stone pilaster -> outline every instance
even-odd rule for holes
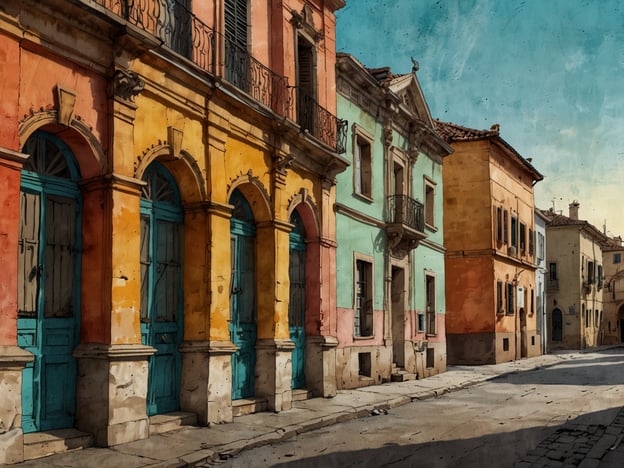
[[[147,438],[149,434],[149,421],[146,411],[146,406],[148,375],[148,358],[157,351],[151,347],[138,344],[122,345],[81,344],[73,351],[78,365],[76,396],[76,428],[94,435],[95,444],[99,446],[109,446]]]
[[[258,339],[256,345],[256,364],[255,387],[256,396],[267,399],[267,406],[269,410],[277,412],[288,410],[292,407],[292,391],[291,387],[292,377],[292,370],[291,357],[294,344],[290,339]]]
[[[336,395],[337,388],[336,383],[336,350],[338,343],[337,337],[329,336],[306,336],[306,387],[312,392],[313,396],[324,397],[332,397]]]
[[[33,361],[34,355],[16,346],[0,346],[0,464],[9,464],[23,461],[23,433],[21,425],[22,408],[21,403],[22,377],[22,370],[26,364]]]
[[[180,402],[181,410],[196,413],[199,425],[205,425],[231,422],[233,418],[231,401],[232,385],[231,355],[237,350],[234,344],[229,341],[192,341],[183,343],[179,349],[182,354],[182,369]]]

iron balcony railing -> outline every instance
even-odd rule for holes
[[[291,88],[298,91],[293,95],[288,92],[289,87],[287,77],[277,74],[254,58],[245,48],[219,34],[194,15],[188,6],[190,0],[92,0],[96,3],[141,29],[162,40],[165,45],[210,73],[221,76],[227,81],[271,109],[279,115],[295,121],[317,139],[341,153],[345,153],[347,135],[346,122],[338,118],[320,105],[310,96],[297,87]],[[292,102],[297,99],[297,114],[295,118]],[[219,68],[218,63],[223,63],[223,69]]]
[[[406,195],[392,195],[387,197],[387,223],[392,224],[401,224],[409,227],[419,232],[424,232],[425,223],[424,220],[424,205],[420,202]]]
[[[255,99],[268,107],[281,116],[289,116],[291,104],[289,98],[287,78],[274,72],[253,57],[246,48],[223,36],[224,48],[225,80],[229,82]]]
[[[306,130],[313,136],[327,145],[335,149],[337,153],[341,154],[346,151],[347,125],[346,121],[338,118],[320,105],[309,93],[298,87],[293,88],[296,94],[297,111],[296,120],[302,130]]]
[[[547,289],[550,290],[558,290],[559,288],[559,284],[558,279],[548,279],[547,282]]]

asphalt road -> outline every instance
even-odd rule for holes
[[[463,467],[511,467],[531,450],[566,424],[601,424],[614,418],[624,404],[624,349],[619,348],[597,353],[588,353],[575,360],[565,361],[555,366],[506,376],[434,399],[420,401],[392,409],[386,414],[374,415],[303,434],[279,444],[267,446],[244,452],[220,464],[223,468],[262,467]]]

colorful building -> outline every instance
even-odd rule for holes
[[[346,154],[352,165],[338,176],[336,201],[337,251],[337,321],[338,339],[336,375],[338,388],[352,388],[395,379],[421,378],[444,371],[446,366],[443,225],[442,212],[442,159],[452,150],[437,134],[415,72],[395,76],[388,68],[368,69],[349,54],[337,54],[338,115],[349,122]]]
[[[624,269],[622,261],[624,256],[624,248],[621,237],[610,238],[603,246],[603,268],[604,280],[603,301],[604,315],[602,323],[602,331],[603,335],[602,344],[609,345],[624,343]]]
[[[497,363],[539,355],[541,351],[535,307],[536,293],[534,227],[534,202],[533,185],[543,177],[528,160],[524,158],[500,136],[499,126],[495,125],[489,130],[476,130],[449,123],[436,121],[437,130],[453,148],[454,153],[444,160],[443,174],[444,196],[444,245],[447,249],[445,258],[447,315],[446,319],[447,359],[450,364],[478,364]]]
[[[40,2],[10,0],[1,6],[0,27],[2,89],[0,139],[0,248],[4,265],[0,278],[0,464],[38,455],[28,440],[32,434],[64,428],[80,434],[64,448],[88,439],[103,446],[136,440],[185,422],[205,424],[231,421],[234,415],[264,408],[279,412],[290,408],[294,394],[334,395],[337,336],[335,305],[335,176],[350,164],[343,156],[346,125],[336,118],[334,11],[345,5],[343,0],[292,0],[262,5],[239,0],[200,2],[173,1],[51,0]]]
[[[588,222],[579,218],[579,202],[570,203],[568,216],[558,213],[553,210],[540,210],[547,219],[547,266],[548,272],[547,287],[548,301],[546,309],[550,326],[548,346],[549,350],[564,349],[584,349],[602,344],[604,316],[603,311],[604,277],[602,247],[608,239],[602,232]]]

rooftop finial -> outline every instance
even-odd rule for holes
[[[410,57],[411,60],[413,64],[412,71],[412,73],[416,74],[416,73],[419,69],[419,63],[412,57]]]

